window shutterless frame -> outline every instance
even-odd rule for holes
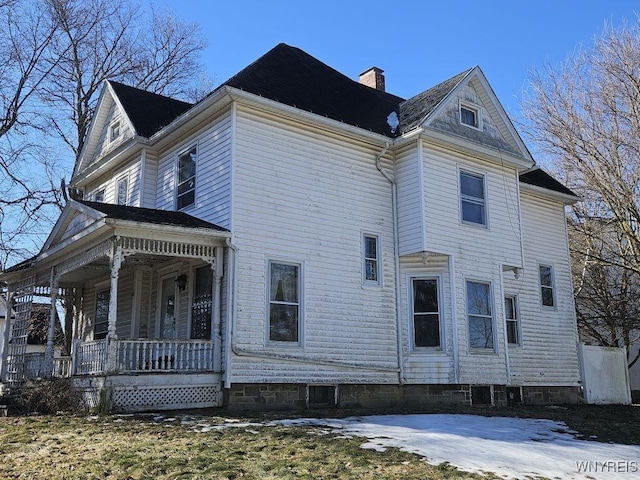
[[[487,196],[486,177],[485,173],[480,173],[460,168],[458,171],[460,204],[460,219],[463,224],[475,225],[488,228],[487,204],[486,200]]]
[[[461,125],[478,130],[482,130],[483,127],[482,122],[482,111],[481,106],[477,105],[473,103],[464,101],[459,101],[459,120]]]
[[[556,304],[555,293],[555,284],[553,267],[551,265],[539,264],[539,279],[540,289],[541,303],[544,308],[555,308]]]
[[[442,324],[441,299],[441,278],[430,276],[417,276],[408,278],[410,314],[410,326],[412,345],[416,350],[430,349],[444,350],[442,334],[443,330]]]
[[[187,149],[180,152],[177,157],[176,164],[176,191],[175,196],[176,210],[182,210],[190,206],[195,204],[195,199],[197,184],[198,150],[198,145],[196,143]]]
[[[118,205],[128,205],[128,184],[129,184],[128,180],[128,176],[125,175],[117,179],[116,184],[116,200]]]
[[[303,268],[302,263],[274,260],[267,260],[267,330],[266,335],[267,343],[273,345],[302,345],[303,305],[302,299],[303,295]]]
[[[362,249],[363,271],[363,283],[371,285],[377,285],[381,284],[381,256],[380,239],[379,235],[366,233],[363,233],[362,238]]]
[[[521,345],[521,341],[520,324],[518,306],[517,296],[507,294],[504,299],[505,317],[507,332],[507,342],[511,345]]]
[[[493,297],[491,283],[483,281],[467,280],[466,286],[467,317],[469,337],[469,347],[473,350],[479,350],[483,349],[488,350],[495,351],[495,324],[493,310]]]

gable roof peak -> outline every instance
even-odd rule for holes
[[[108,84],[131,123],[137,135],[148,138],[165,126],[169,124],[176,118],[191,108],[193,104],[156,93],[131,86],[112,80],[107,80]]]

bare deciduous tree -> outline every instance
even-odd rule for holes
[[[105,80],[111,79],[157,93],[184,98],[195,91],[202,96],[205,92],[197,87],[200,81],[206,88],[211,87],[212,81],[203,81],[203,69],[198,57],[207,45],[197,24],[180,21],[168,9],[160,13],[151,7],[144,9],[128,0],[47,0],[54,20],[59,23],[62,31],[55,44],[55,50],[60,59],[42,90],[42,99],[53,107],[54,114],[47,118],[77,158],[82,149],[97,101],[97,93]]]
[[[639,326],[635,316],[640,312],[635,302],[640,286],[640,173],[640,24],[625,24],[618,28],[606,26],[591,48],[579,50],[560,66],[550,66],[532,73],[529,94],[523,101],[523,113],[527,119],[526,132],[540,149],[553,163],[556,171],[572,189],[582,196],[582,201],[573,206],[570,226],[573,231],[571,246],[577,290],[576,300],[581,332],[607,345],[626,345],[640,341],[630,330]]]
[[[67,176],[82,149],[104,79],[112,79],[159,93],[195,101],[194,95],[201,97],[212,88],[212,81],[204,72],[199,57],[206,44],[197,24],[181,21],[168,10],[158,11],[150,6],[143,7],[130,0],[0,0],[0,24],[4,33],[0,37],[0,190],[4,193],[0,198],[0,268],[36,252],[63,203],[59,180]]]

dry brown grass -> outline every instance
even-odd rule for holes
[[[287,427],[281,426],[230,428],[202,433],[194,431],[193,426],[181,425],[179,421],[154,421],[149,417],[142,418],[105,416],[92,419],[64,416],[1,417],[0,425],[0,479],[205,479],[228,478],[271,479],[320,479],[324,478],[391,479],[416,479],[483,478],[476,475],[463,473],[448,465],[431,466],[420,457],[392,449],[380,452],[359,448],[363,440],[339,438],[310,427]]]
[[[343,438],[318,427],[250,426],[196,432],[199,421],[209,424],[223,423],[219,409],[208,412],[196,412],[206,417],[191,417],[192,423],[181,423],[180,416],[173,420],[148,416],[111,416],[89,417],[57,416],[32,416],[0,418],[0,479],[206,479],[229,478],[270,479],[436,479],[487,478],[462,472],[447,464],[432,467],[421,457],[394,449],[378,452],[361,448],[362,439]],[[586,439],[640,445],[640,406],[563,406],[559,407],[477,408],[432,408],[422,413],[456,413],[541,418],[562,421]],[[368,411],[302,411],[298,416],[334,417],[358,414],[372,414]],[[271,419],[297,416],[291,412],[265,414],[236,415],[241,420],[260,422]],[[377,413],[403,413],[387,411]]]

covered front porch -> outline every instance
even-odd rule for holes
[[[87,405],[105,410],[131,410],[175,408],[177,391],[182,407],[221,406],[223,294],[223,272],[228,231],[180,212],[170,212],[71,200],[39,255],[3,273],[2,278],[8,285],[8,297],[15,310],[15,319],[5,336],[12,338],[4,352],[2,379],[6,389],[19,388],[24,381],[33,377],[70,376],[84,395]],[[66,345],[60,356],[54,355],[52,340],[39,359],[28,358],[23,346],[23,332],[29,320],[31,302],[47,294],[53,310],[64,310]]]

